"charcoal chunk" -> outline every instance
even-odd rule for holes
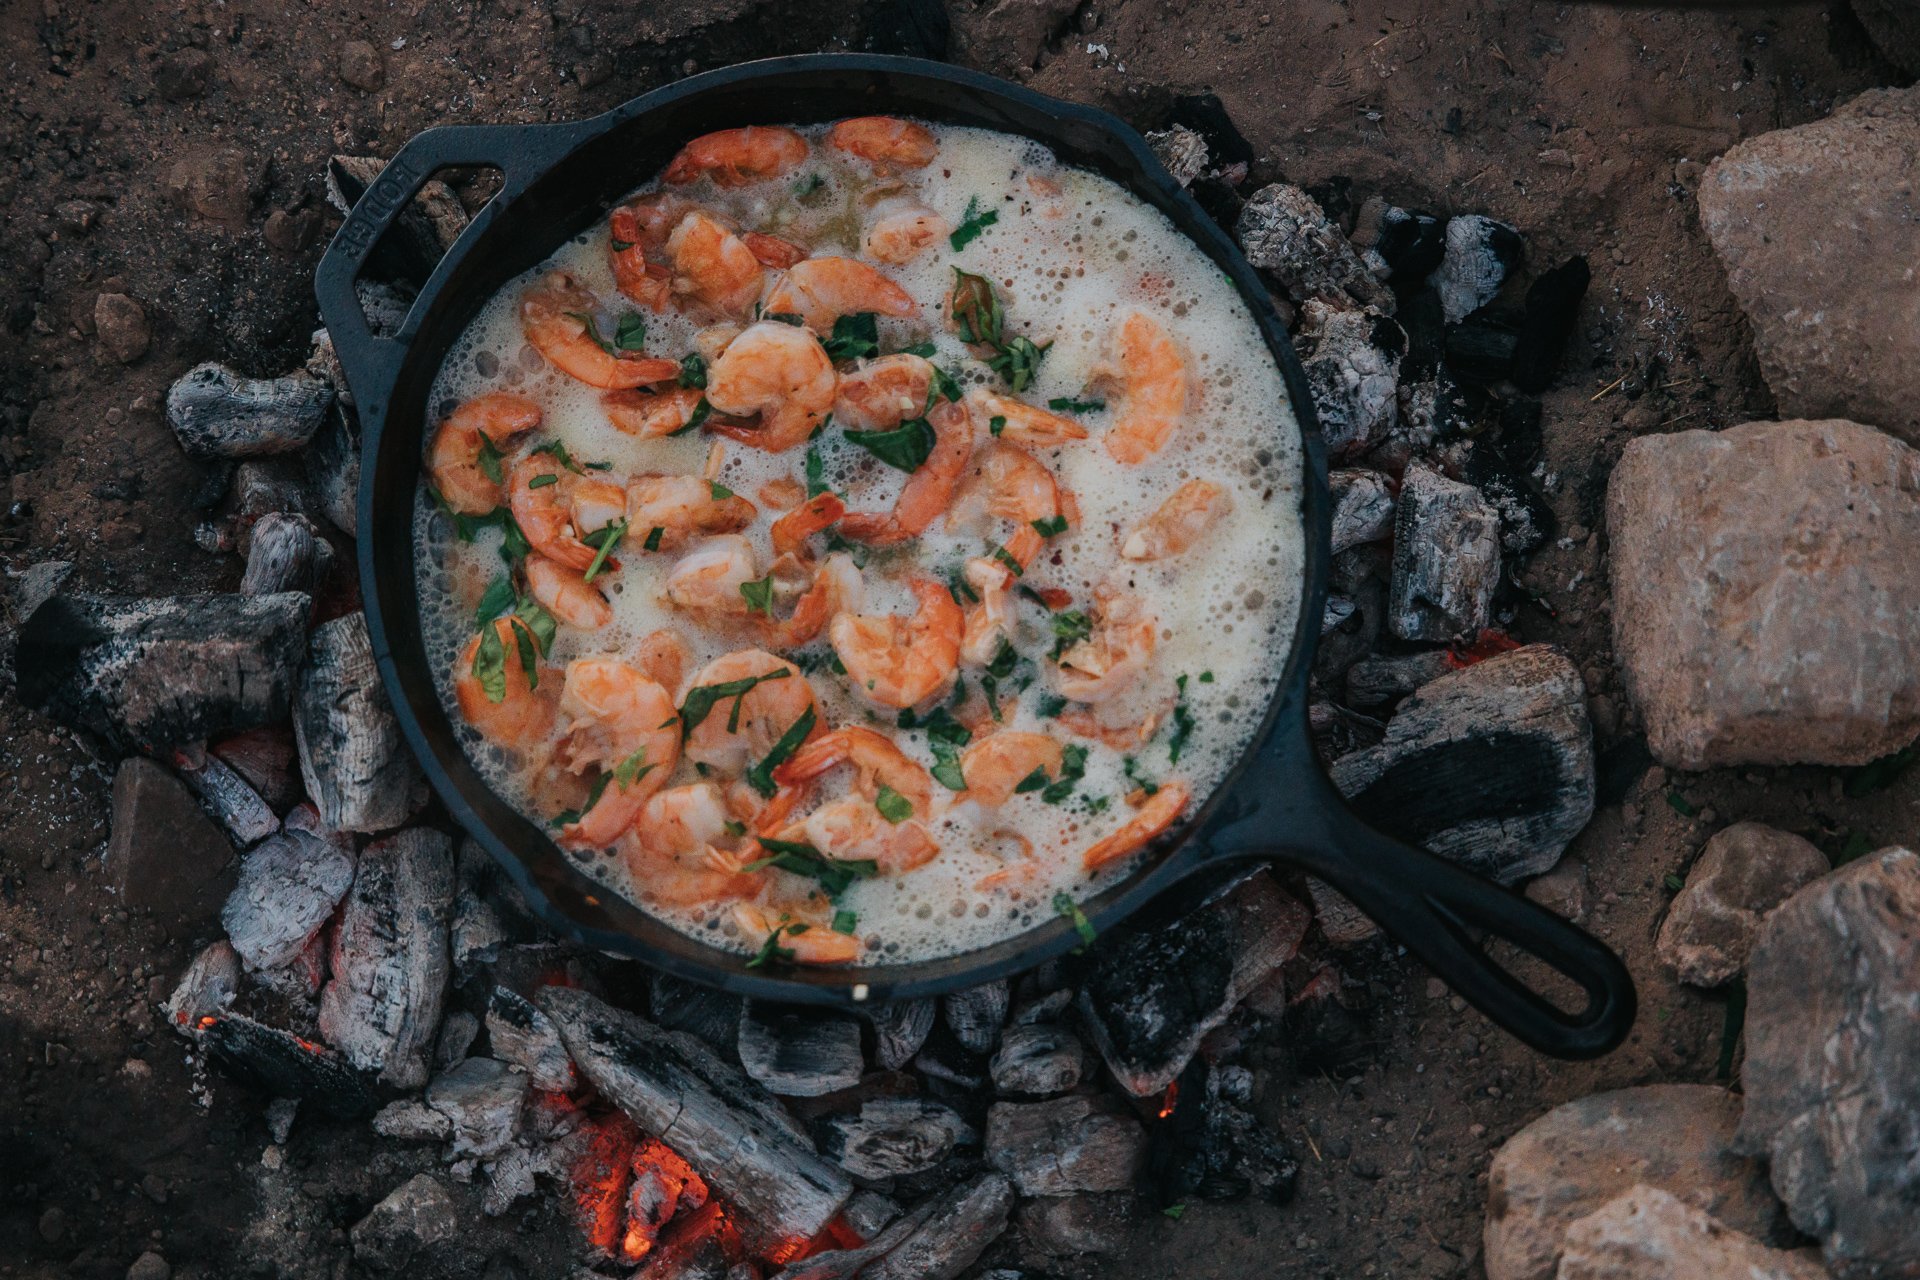
[[[315,595],[332,560],[332,550],[302,515],[275,512],[264,516],[253,524],[240,589],[242,595],[267,595],[290,590]]]
[[[179,1034],[192,1036],[203,1018],[223,1013],[232,1003],[238,991],[241,979],[241,968],[239,958],[230,944],[223,939],[204,948],[188,966],[163,1009],[169,1024]]]
[[[830,1116],[821,1123],[821,1152],[858,1177],[877,1179],[921,1173],[934,1168],[946,1160],[956,1147],[978,1143],[978,1134],[953,1109],[937,1102],[913,1098],[877,1098],[865,1102],[858,1113]]]
[[[1375,197],[1363,205],[1356,222],[1354,242],[1363,249],[1363,258],[1377,261],[1384,278],[1413,282],[1422,281],[1440,265],[1445,251],[1445,221],[1427,213],[1399,208]]]
[[[1524,391],[1538,394],[1551,385],[1567,343],[1576,327],[1580,306],[1592,275],[1585,258],[1577,256],[1536,278],[1528,289],[1524,305],[1524,322],[1512,359],[1512,381]]]
[[[1066,1028],[1049,1024],[1030,1024],[1007,1029],[988,1067],[994,1084],[1001,1093],[1046,1096],[1070,1091],[1081,1081],[1087,1067],[1087,1052],[1079,1037]]]
[[[212,1062],[268,1097],[297,1099],[339,1119],[360,1119],[372,1114],[379,1100],[370,1082],[341,1054],[313,1042],[230,1012],[198,1019],[198,1041]]]
[[[468,1058],[427,1085],[424,1098],[429,1107],[449,1117],[453,1154],[489,1158],[505,1150],[517,1135],[529,1087],[527,1075],[493,1058]]]
[[[167,396],[167,418],[184,451],[191,457],[235,459],[293,452],[305,446],[319,428],[334,394],[332,387],[302,370],[267,380],[249,378],[213,361],[196,366],[174,384]]]
[[[1144,1166],[1147,1139],[1140,1122],[1109,1099],[1084,1096],[1071,1096],[1033,1103],[997,1102],[989,1109],[985,1145],[987,1162],[1010,1177],[1022,1195],[1056,1195],[1131,1189]]]
[[[1356,303],[1390,314],[1396,305],[1393,293],[1369,271],[1350,243],[1311,196],[1298,187],[1277,183],[1258,190],[1241,211],[1234,231],[1250,264],[1269,273],[1293,301],[1302,303],[1312,299],[1337,307],[1349,307]]]
[[[945,996],[942,1001],[942,1011],[947,1025],[961,1045],[975,1053],[988,1053],[997,1041],[1010,1004],[1010,988],[1007,980],[1002,979]]]
[[[1251,1100],[1251,1075],[1243,1066],[1212,1067],[1197,1058],[1181,1076],[1171,1115],[1153,1130],[1149,1166],[1162,1195],[1169,1201],[1239,1199],[1256,1190],[1267,1201],[1280,1205],[1292,1197],[1299,1166],[1286,1145],[1243,1106]]]
[[[1164,130],[1146,133],[1145,139],[1150,149],[1179,185],[1185,187],[1206,170],[1209,158],[1207,144],[1200,134],[1182,125],[1173,125]]]
[[[1333,507],[1330,553],[1336,555],[1352,547],[1384,540],[1392,533],[1396,502],[1388,478],[1380,473],[1364,470],[1342,469],[1330,472],[1329,482]]]
[[[875,1058],[879,1065],[889,1070],[897,1070],[905,1066],[921,1050],[934,1026],[937,1010],[936,1002],[929,999],[895,1001],[865,1010],[875,1033],[876,1047]]]
[[[690,1033],[729,1057],[735,1056],[744,1003],[739,996],[656,972],[649,976],[650,992],[649,1008],[654,1021],[665,1029]]]
[[[1007,1178],[990,1172],[963,1184],[932,1203],[914,1231],[888,1251],[884,1257],[859,1273],[862,1280],[957,1280],[1006,1229],[1015,1194]]]
[[[1448,640],[1457,635],[1473,637],[1490,622],[1501,570],[1500,518],[1477,490],[1417,464],[1406,469],[1396,513],[1393,565],[1388,622],[1394,634],[1406,640]]]
[[[492,1053],[497,1057],[524,1070],[535,1088],[557,1092],[570,1092],[576,1083],[574,1066],[556,1027],[532,1002],[504,987],[496,987],[489,1000],[485,1021]]]
[[[276,969],[292,963],[319,931],[348,891],[354,878],[354,859],[349,851],[302,831],[289,830],[262,843],[242,860],[237,884],[222,909],[221,920],[238,955],[252,971]]]
[[[1512,375],[1521,341],[1521,331],[1505,317],[1490,313],[1482,313],[1451,327],[1446,334],[1445,353],[1448,371],[1464,383],[1485,386],[1503,381]]]
[[[738,1053],[746,1072],[778,1096],[816,1097],[858,1084],[863,1068],[859,1023],[854,1017],[830,1011],[749,1001],[739,1026]]]
[[[302,772],[308,791],[327,826],[347,831],[376,832],[399,826],[425,799],[424,779],[403,740],[373,656],[363,614],[355,612],[323,624],[312,632],[308,665],[302,673],[294,722]]]
[[[1510,270],[1521,262],[1524,255],[1524,241],[1515,227],[1482,215],[1464,215],[1453,218],[1445,229],[1446,248],[1437,279],[1446,323],[1457,324],[1497,295]]]
[[[1343,458],[1364,452],[1392,432],[1397,420],[1399,364],[1407,349],[1406,335],[1392,319],[1375,311],[1342,310],[1311,300],[1304,304],[1302,325],[1296,339],[1313,404],[1330,457]]]
[[[179,760],[179,776],[201,801],[203,807],[220,822],[236,845],[245,847],[265,838],[280,829],[280,820],[264,798],[234,769],[216,755],[202,752],[196,762],[186,759]]]

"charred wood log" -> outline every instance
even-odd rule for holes
[[[222,909],[221,920],[238,955],[252,971],[275,969],[292,963],[315,936],[347,893],[354,880],[354,859],[347,850],[301,831],[287,831],[261,844],[242,860],[237,884]]]
[[[931,1209],[914,1230],[876,1262],[860,1272],[861,1280],[957,1280],[1006,1229],[1015,1194],[1009,1179],[990,1172],[960,1186],[931,1204]]]
[[[902,1207],[890,1197],[870,1189],[857,1190],[842,1209],[842,1219],[851,1230],[863,1240],[872,1240],[888,1225],[900,1217]]]
[[[315,596],[331,562],[332,549],[303,516],[284,513],[270,513],[260,518],[252,527],[246,565],[239,590],[243,595],[266,595],[288,590],[297,590]]]
[[[232,734],[209,743],[209,752],[234,769],[274,812],[283,813],[300,801],[304,787],[298,772],[297,751],[290,724],[280,724]]]
[[[930,1200],[902,1217],[896,1217],[863,1244],[852,1248],[821,1252],[794,1263],[774,1275],[771,1280],[853,1280],[872,1261],[883,1256],[912,1237],[933,1214],[937,1205]],[[855,1200],[868,1193],[860,1192],[855,1194]]]
[[[997,1090],[1003,1093],[1047,1096],[1070,1091],[1081,1081],[1087,1065],[1087,1050],[1077,1035],[1063,1027],[1049,1024],[1032,1024],[1008,1028],[989,1065],[990,1075]]]
[[[1446,641],[1461,633],[1471,638],[1488,625],[1501,572],[1501,527],[1499,515],[1475,488],[1417,464],[1406,470],[1396,512],[1388,625],[1402,639]]]
[[[209,1059],[268,1097],[294,1098],[339,1119],[358,1119],[372,1114],[379,1102],[372,1084],[342,1055],[314,1042],[232,1013],[202,1016],[198,1023],[198,1041]]]
[[[425,798],[424,781],[401,736],[373,657],[363,614],[355,612],[324,624],[312,632],[308,664],[301,674],[294,723],[303,780],[325,824],[347,831],[375,832],[399,826]]]
[[[1214,1068],[1197,1058],[1180,1077],[1172,1112],[1152,1130],[1149,1167],[1164,1203],[1176,1203],[1192,1198],[1230,1201],[1256,1191],[1271,1203],[1283,1204],[1292,1198],[1298,1166],[1284,1142],[1266,1130],[1244,1105],[1251,1102],[1252,1075],[1241,1067]]]
[[[238,991],[242,973],[239,958],[229,943],[223,940],[205,947],[189,965],[164,1007],[169,1025],[181,1035],[193,1035],[202,1019],[223,1013],[232,1003]]]
[[[865,1010],[874,1032],[876,1044],[875,1060],[887,1070],[899,1070],[912,1060],[926,1042],[935,1022],[936,1002],[930,999],[894,1001]]]
[[[936,1102],[912,1098],[880,1098],[867,1101],[858,1113],[829,1116],[820,1125],[821,1152],[856,1176],[875,1180],[924,1172],[937,1166],[958,1147],[978,1143],[978,1134],[954,1110]]]
[[[234,842],[244,849],[279,830],[280,820],[271,807],[240,774],[215,755],[200,751],[191,753],[175,752],[177,773],[212,816],[222,824]]]
[[[693,1034],[727,1058],[736,1058],[744,1002],[741,997],[713,988],[689,982],[664,973],[656,972],[650,975],[649,1006],[653,1022],[665,1029]]]
[[[857,1085],[864,1067],[858,1022],[850,1016],[831,1011],[748,1001],[740,1024],[737,1045],[740,1062],[747,1073],[775,1094],[797,1097],[816,1097]]]
[[[810,1238],[826,1227],[853,1191],[846,1174],[819,1157],[774,1098],[692,1036],[664,1030],[575,988],[547,987],[535,1001],[556,1024],[579,1070],[604,1096],[683,1157],[742,1216],[742,1235],[757,1253],[796,1238]]]
[[[301,370],[273,379],[251,379],[213,361],[196,366],[174,384],[167,395],[167,418],[185,453],[194,458],[242,458],[293,452],[306,444],[318,429],[334,394],[329,384]]]
[[[309,488],[315,500],[316,509],[348,537],[357,537],[357,496],[359,481],[359,446],[357,426],[347,407],[336,402],[302,456]]]
[[[1524,304],[1524,324],[1512,363],[1512,380],[1521,390],[1534,394],[1545,391],[1551,384],[1568,341],[1575,330],[1580,306],[1592,276],[1586,258],[1578,256],[1538,276],[1529,287]]]
[[[427,1078],[427,1055],[433,1046],[443,1011],[449,970],[448,923],[453,897],[453,871],[450,841],[440,832],[415,828],[370,844],[363,852],[331,945],[332,978],[320,996],[319,1025],[323,1036],[358,1067],[378,1072],[382,1082],[402,1088],[419,1087]]]
[[[1033,1103],[999,1102],[989,1108],[985,1141],[986,1158],[993,1167],[1008,1175],[1024,1195],[1051,1195],[1131,1189],[1144,1165],[1147,1139],[1139,1122],[1110,1099],[1085,1096],[1071,1096]]]
[[[488,1158],[506,1150],[518,1133],[529,1087],[527,1075],[493,1058],[469,1058],[428,1084],[424,1096],[427,1105],[449,1118],[453,1154]]]
[[[456,895],[450,931],[450,953],[457,974],[464,980],[478,965],[495,961],[507,944],[532,940],[537,934],[527,908],[509,879],[482,847],[470,839],[461,841],[456,864]]]
[[[1120,1084],[1136,1097],[1161,1093],[1188,1064],[1206,1032],[1224,1021],[1241,1000],[1296,953],[1312,919],[1307,909],[1261,871],[1247,877],[1203,907],[1160,929],[1102,939],[1079,1001],[1092,1040]]]
[[[23,621],[15,656],[20,700],[72,726],[97,732],[122,749],[159,749],[195,743],[222,732],[286,720],[303,651],[310,599],[299,592],[249,598],[241,595],[134,598],[75,594],[50,595]]]
[[[493,1055],[525,1070],[535,1088],[556,1092],[570,1092],[576,1083],[574,1066],[556,1027],[532,1002],[504,987],[496,987],[490,997],[485,1022]]]
[[[1331,553],[1336,555],[1352,547],[1384,540],[1392,534],[1394,520],[1395,502],[1387,477],[1377,472],[1358,469],[1341,469],[1330,472],[1329,481],[1333,506]]]
[[[975,1053],[989,1053],[998,1041],[1010,1002],[1009,983],[1003,979],[945,996],[942,1001],[942,1012],[947,1025],[961,1045]]]

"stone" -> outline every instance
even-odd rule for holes
[[[404,1183],[375,1205],[368,1215],[352,1227],[350,1234],[355,1260],[376,1270],[397,1270],[423,1259],[436,1247],[452,1239],[459,1229],[457,1206],[450,1191],[431,1174],[421,1173]]]
[[[1741,822],[1716,833],[1689,872],[1684,887],[1671,904],[1656,941],[1656,957],[1684,983],[1711,988],[1731,980],[1741,972],[1766,916],[1796,891],[1831,870],[1827,857],[1815,846],[1800,837],[1753,822]]]
[[[1558,1106],[1511,1137],[1495,1155],[1488,1174],[1488,1207],[1483,1239],[1486,1280],[1553,1280],[1567,1227],[1642,1182],[1669,1192],[1734,1229],[1763,1240],[1773,1234],[1780,1213],[1760,1164],[1736,1154],[1732,1144],[1741,1109],[1740,1099],[1722,1088],[1668,1083],[1595,1094]]]
[[[1915,1135],[1920,1132],[1920,1017],[1920,856],[1894,847],[1855,861],[1801,889],[1767,918],[1749,958],[1742,1084],[1747,1102],[1735,1145],[1740,1152],[1768,1158],[1773,1186],[1799,1230],[1821,1239],[1827,1265],[1841,1279],[1920,1275],[1920,1162],[1915,1159]]]
[[[224,834],[206,815],[185,785],[159,764],[142,757],[128,757],[116,772],[112,789],[112,811],[106,857],[107,874],[124,907],[144,907],[196,923],[213,918],[234,883],[234,850]]]
[[[1854,14],[1884,57],[1909,76],[1920,75],[1920,23],[1915,23],[1915,15],[1908,0],[1851,0]]]
[[[204,50],[190,46],[162,56],[155,68],[155,85],[164,101],[185,101],[203,96],[210,84],[215,67],[213,57]]]
[[[126,1274],[128,1280],[170,1280],[172,1273],[171,1266],[162,1255],[151,1250],[142,1253],[130,1266]]]
[[[1395,308],[1394,294],[1371,273],[1354,248],[1311,195],[1297,186],[1276,182],[1258,190],[1246,203],[1233,230],[1250,264],[1271,274],[1295,303],[1315,299],[1335,307],[1349,308],[1357,303],[1391,315]]]
[[[1128,1243],[1135,1212],[1134,1197],[1126,1192],[1043,1197],[1023,1203],[1018,1218],[1018,1224],[1035,1249],[1052,1256],[1095,1255],[1108,1256],[1123,1253]]]
[[[1526,897],[1566,920],[1577,923],[1586,917],[1591,886],[1587,864],[1577,858],[1564,857],[1552,869],[1528,882],[1524,890]]]
[[[1908,568],[1920,560],[1920,453],[1871,427],[1841,420],[1750,423],[1718,432],[1693,430],[1632,440],[1612,473],[1606,502],[1613,588],[1613,634],[1626,690],[1641,710],[1651,751],[1661,764],[1688,771],[1733,764],[1863,765],[1920,737],[1920,581]]]
[[[1809,1253],[1773,1249],[1729,1228],[1660,1188],[1642,1184],[1635,1186],[1567,1229],[1556,1280],[1828,1280],[1828,1272]]]
[[[1390,317],[1373,308],[1358,310],[1334,306],[1311,298],[1302,306],[1302,322],[1295,340],[1317,419],[1330,457],[1341,458],[1361,455],[1392,433],[1397,422],[1399,368],[1409,346],[1406,332]]]
[[[93,313],[97,336],[108,354],[121,364],[134,364],[145,355],[151,343],[151,328],[145,311],[136,300],[123,293],[102,293],[96,298]]]
[[[1435,282],[1439,292],[1445,323],[1455,325],[1495,297],[1511,268],[1520,262],[1524,254],[1524,242],[1516,228],[1483,215],[1462,215],[1449,220],[1445,232],[1445,249]]]
[[[384,63],[380,50],[370,42],[363,40],[348,40],[340,46],[337,63],[339,77],[352,87],[371,92],[380,89],[384,83]]]
[[[244,152],[233,148],[198,147],[183,152],[166,171],[162,185],[163,192],[172,203],[209,221],[235,228],[245,223],[263,175]]]
[[[1498,513],[1475,487],[1451,479],[1417,463],[1406,468],[1395,515],[1392,579],[1389,592],[1388,625],[1403,640],[1449,641],[1458,634],[1472,639],[1491,622],[1493,600],[1501,572],[1501,523]]]
[[[1384,831],[1506,884],[1549,870],[1592,816],[1595,796],[1594,754],[1582,678],[1568,657],[1552,645],[1531,645],[1489,658],[1429,682],[1401,703],[1379,744],[1341,757],[1330,767],[1330,777],[1360,815]]]
[[[989,1108],[985,1139],[987,1163],[1009,1176],[1023,1195],[1042,1196],[1129,1190],[1145,1162],[1147,1138],[1139,1122],[1109,1100],[1084,1096],[1071,1096],[1033,1103],[999,1102]]]
[[[1920,88],[1868,90],[1820,121],[1766,133],[1736,145],[1709,165],[1697,196],[1703,227],[1727,270],[1729,287],[1752,326],[1755,353],[1783,418],[1850,418],[1920,442],[1920,297],[1910,267],[1920,256],[1920,220],[1913,215],[1920,169]],[[1917,30],[1909,11],[1907,31]]]

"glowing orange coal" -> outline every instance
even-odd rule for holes
[[[677,1215],[700,1210],[709,1202],[709,1190],[703,1179],[673,1150],[655,1138],[646,1138],[637,1146],[631,1159],[631,1178],[626,1199],[626,1224],[620,1255],[627,1262],[637,1262],[651,1252],[665,1230]]]
[[[1163,1098],[1158,1114],[1158,1118],[1165,1119],[1173,1113],[1177,1105],[1179,1089],[1178,1080],[1169,1084]]]

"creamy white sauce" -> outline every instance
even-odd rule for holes
[[[935,363],[972,383],[1008,390],[944,325],[943,308],[955,266],[989,278],[1007,310],[1007,330],[1051,345],[1023,399],[1080,398],[1119,318],[1135,308],[1152,313],[1185,347],[1193,388],[1188,416],[1166,447],[1138,466],[1117,464],[1100,444],[1113,410],[1078,413],[1092,437],[1040,455],[1079,502],[1081,526],[1049,541],[1023,583],[1065,588],[1085,610],[1099,582],[1116,582],[1152,601],[1161,634],[1150,677],[1109,719],[1121,723],[1175,699],[1180,675],[1194,727],[1177,764],[1168,759],[1173,717],[1133,756],[1140,777],[1183,780],[1200,804],[1247,747],[1275,690],[1297,615],[1303,543],[1298,512],[1302,460],[1287,391],[1249,313],[1228,280],[1158,212],[1100,176],[1064,166],[1036,142],[980,130],[939,126],[935,162],[900,179],[953,226],[975,200],[999,219],[958,253],[943,238],[908,265],[881,267],[918,301],[920,317],[879,321],[882,352],[931,340]],[[935,782],[932,832],[942,851],[930,864],[900,876],[856,881],[836,906],[856,912],[868,962],[912,961],[971,950],[1022,931],[1053,913],[1058,892],[1081,899],[1135,865],[1126,858],[1088,876],[1080,853],[1130,819],[1125,753],[1069,734],[1039,710],[1052,689],[1051,624],[1040,605],[1021,602],[1014,641],[1023,663],[1002,689],[1005,728],[1045,732],[1088,748],[1084,777],[1067,800],[1053,805],[1029,792],[988,813]],[[601,393],[550,368],[522,337],[516,306],[524,287],[545,270],[563,266],[601,297],[606,318],[634,310],[612,284],[604,221],[507,286],[474,320],[442,366],[431,403],[435,423],[462,399],[506,389],[535,398],[546,412],[540,440],[559,438],[576,459],[610,463],[612,477],[648,472],[701,473],[714,436],[640,440],[615,430],[598,405]],[[856,197],[874,181],[864,166],[825,146],[816,127],[809,161],[789,176],[729,192],[702,182],[678,189],[744,229],[780,234],[823,254],[858,255]],[[452,694],[455,661],[475,631],[474,605],[500,567],[497,533],[458,543],[423,488],[415,520],[424,634],[450,716],[461,722]],[[751,642],[704,629],[667,604],[662,584],[677,555],[643,555],[631,540],[619,550],[624,568],[604,579],[617,620],[597,633],[561,627],[551,662],[597,653],[624,654],[657,627],[677,630],[701,664]],[[1121,538],[1191,476],[1208,478],[1230,491],[1233,511],[1191,551],[1154,563],[1120,560]],[[889,508],[905,477],[844,440],[832,425],[819,440],[830,484],[854,511]],[[647,902],[617,856],[574,854],[587,873],[693,936],[746,950],[725,905],[710,913],[659,910]],[[752,500],[776,476],[803,480],[804,449],[773,454],[729,444],[721,483]],[[811,678],[832,724],[861,723],[891,730],[897,713],[870,705],[823,665]],[[545,820],[514,760],[467,732],[469,755],[496,788],[537,821]],[[938,521],[918,542],[918,561],[938,576],[987,547],[979,530],[948,530]],[[876,554],[866,571],[867,613],[910,611],[896,578],[912,559]],[[680,358],[703,322],[672,312],[645,312],[648,354]],[[1019,845],[1000,831],[1031,841],[1033,867],[999,887],[980,888],[981,878],[1008,866]],[[747,534],[766,567],[772,511],[764,506]],[[900,746],[926,765],[934,762],[923,732],[898,732]],[[802,203],[794,193],[817,173],[825,183]],[[1032,175],[1057,184],[1058,196],[1035,194]],[[684,759],[669,785],[698,780]],[[962,669],[977,701],[980,671]],[[848,784],[835,777],[822,794],[838,795]],[[825,634],[806,651],[828,653]]]

